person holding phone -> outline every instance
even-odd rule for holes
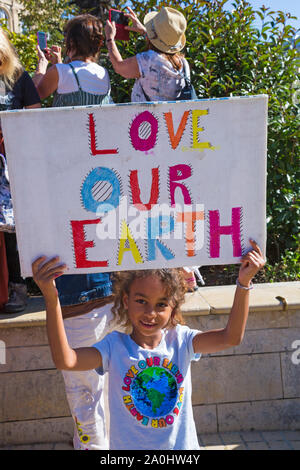
[[[4,141],[0,127],[0,232],[4,232],[9,281],[8,291],[9,295],[8,299],[3,308],[4,313],[15,313],[23,311],[26,307],[27,303],[27,288],[26,281],[21,276],[16,234],[15,231],[14,216],[7,169]],[[24,69],[13,46],[10,41],[6,33],[0,28],[0,79],[1,83],[0,106],[1,111],[26,108],[27,109],[41,107],[40,99],[30,76]],[[0,260],[0,264],[3,266],[5,260]]]
[[[54,46],[46,49],[44,53],[38,46],[38,65],[34,80],[41,99],[46,98],[54,92],[53,107],[76,106],[94,104],[103,104],[112,102],[110,95],[110,80],[107,70],[98,64],[100,54],[103,41],[103,26],[101,20],[89,14],[85,14],[74,17],[67,22],[64,29],[65,43],[65,52],[67,56],[67,63],[62,63],[60,47]],[[70,275],[66,275],[56,280],[56,284],[62,309],[64,324],[68,339],[74,347],[88,347],[112,329],[111,322],[112,282],[110,273],[101,273]],[[108,448],[107,422],[109,418],[105,405],[106,400],[104,390],[106,380],[94,371],[79,372],[65,371],[63,374],[68,402],[74,421],[74,434],[73,445],[76,450],[102,450]],[[53,64],[48,69],[48,60]]]
[[[106,104],[112,102],[110,94],[110,81],[108,73],[106,69],[98,64],[101,49],[103,42],[102,24],[99,19],[89,14],[76,16],[68,21],[64,29],[66,53],[68,57],[68,63],[61,63],[58,47],[54,45],[51,49],[46,48],[44,53],[38,45],[38,57],[39,59],[37,69],[33,79],[38,91],[40,98],[45,99],[54,93],[53,107],[68,106],[76,106],[90,104]],[[52,66],[48,68],[48,62],[51,56],[55,56]]]
[[[132,9],[128,7],[129,12],[124,15],[131,19],[131,26],[125,28],[143,35],[147,42],[147,51],[143,52],[131,57],[123,59],[115,42],[116,32],[116,24],[108,20],[105,27],[106,43],[109,53],[109,57],[115,72],[128,79],[136,78],[131,94],[131,102],[174,100],[179,96],[185,85],[183,74],[183,61],[188,68],[187,62],[182,53],[186,41],[185,32],[187,24],[184,16],[181,12],[169,7],[164,7],[158,12],[150,12],[145,16],[143,25],[138,19]]]
[[[174,8],[164,7],[158,12],[150,12],[145,16],[143,25],[131,8],[127,6],[129,13],[124,13],[126,17],[130,18],[132,25],[125,27],[127,30],[136,32],[144,36],[147,42],[148,50],[131,57],[123,59],[115,41],[117,29],[114,22],[108,20],[105,27],[106,42],[111,62],[115,72],[128,79],[136,78],[131,94],[131,101],[135,102],[176,100],[180,95],[185,85],[183,70],[187,71],[188,79],[190,76],[189,65],[182,52],[186,43],[186,38],[185,34],[187,23],[183,14]],[[184,274],[190,293],[198,288],[193,268],[187,266],[184,270]]]

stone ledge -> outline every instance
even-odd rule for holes
[[[279,311],[294,310],[300,308],[300,282],[295,282],[256,284],[254,289],[251,291],[250,302],[250,312]],[[195,292],[187,294],[182,310],[184,316],[198,316],[214,314],[229,314],[234,296],[235,288],[234,284],[229,286],[201,287]],[[26,310],[21,313],[9,314],[0,313],[0,328],[10,328],[34,326],[44,326],[46,321],[45,306],[43,297],[31,297],[28,303]]]
[[[261,311],[279,310],[280,311],[291,309],[296,309],[300,307],[300,282],[289,282],[285,283],[277,283],[255,284],[254,288],[251,292],[250,297],[250,312]],[[199,288],[202,297],[209,306],[210,309],[209,314],[216,314],[229,313],[232,305],[235,289],[235,285],[230,286],[204,287]]]
[[[43,297],[30,297],[26,308],[23,312],[19,313],[9,314],[4,313],[0,313],[0,328],[12,328],[34,326],[44,326],[46,323],[46,318],[45,305]]]

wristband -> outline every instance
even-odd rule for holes
[[[107,38],[106,43],[111,42],[114,40],[111,38],[109,39],[108,40]]]
[[[253,289],[254,286],[253,285],[252,281],[250,281],[250,286],[248,287],[244,287],[246,286],[241,285],[237,277],[236,281],[236,285],[240,288],[244,290],[248,290],[246,291]]]

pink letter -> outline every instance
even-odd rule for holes
[[[143,151],[147,151],[151,149],[155,146],[158,129],[158,122],[154,115],[148,111],[144,111],[137,116],[133,121],[131,125],[130,132],[130,136],[133,147],[137,150]],[[150,135],[148,137],[148,129],[141,125],[146,121],[151,127]],[[143,138],[143,132],[145,132],[145,138]],[[142,135],[142,137],[139,136]]]
[[[230,226],[220,226],[220,215],[218,210],[213,211],[209,211],[210,233],[210,256],[213,258],[218,258],[220,255],[220,235],[231,235],[232,239],[233,249],[233,257],[239,257],[242,255],[241,240],[240,228],[241,214],[241,207],[237,207],[232,209],[232,220]]]

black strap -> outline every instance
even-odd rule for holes
[[[146,93],[143,88],[140,82],[140,85],[146,99],[147,102],[148,100],[148,102],[152,101]]]
[[[70,66],[75,77],[79,90],[82,91],[79,81],[78,77],[72,64],[71,63],[67,64]]]

